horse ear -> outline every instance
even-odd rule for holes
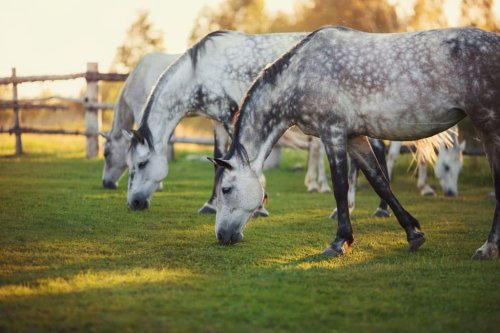
[[[135,130],[131,130],[132,136],[136,141],[142,143],[140,144],[144,144],[145,142],[144,138],[139,132]]]
[[[133,137],[131,133],[123,129],[122,130],[121,129],[122,133],[126,140],[130,142],[131,141]]]
[[[221,167],[225,168],[232,171],[233,167],[228,161],[222,159],[216,158],[207,157],[207,159],[215,165]]]
[[[100,135],[104,138],[108,140],[109,140],[110,136],[108,132],[100,131],[99,134]]]
[[[461,152],[463,152],[465,149],[466,145],[466,141],[464,140],[461,142],[460,143],[459,147]]]

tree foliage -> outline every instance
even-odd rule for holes
[[[114,60],[112,66],[113,69],[127,72],[132,70],[140,60],[143,57],[147,54],[156,51],[164,52],[164,43],[163,34],[160,30],[156,30],[150,20],[148,11],[139,11],[137,19],[134,21],[128,29],[126,34],[126,38],[123,44],[117,48],[117,52]]]

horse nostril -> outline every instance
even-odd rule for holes
[[[220,243],[223,239],[223,236],[221,232],[218,232],[216,236],[217,236],[217,239]]]
[[[452,197],[450,196],[455,196],[457,195],[454,191],[450,190],[446,190],[444,194],[446,195],[444,196],[447,196]]]

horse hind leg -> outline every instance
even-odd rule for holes
[[[493,176],[494,192],[495,192],[496,204],[491,230],[485,243],[478,249],[472,257],[472,259],[482,259],[499,258],[500,239],[500,136],[494,134],[493,138],[482,137],[483,145],[485,149]]]
[[[356,159],[357,163],[376,192],[391,208],[399,223],[405,231],[409,245],[409,251],[416,251],[425,241],[424,235],[420,230],[420,223],[404,209],[392,192],[387,177],[382,170],[378,162],[368,141],[367,137],[363,136],[349,138],[348,144],[351,157]]]
[[[419,162],[418,170],[418,174],[417,187],[419,190],[421,195],[424,196],[435,196],[436,194],[433,188],[428,184],[427,179],[427,164],[424,160]]]
[[[355,206],[355,197],[359,172],[359,168],[354,160],[351,157],[348,178],[349,189],[348,190],[348,202],[349,214],[353,213]],[[330,219],[338,219],[338,211],[336,207],[330,215]]]

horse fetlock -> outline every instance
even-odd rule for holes
[[[472,259],[477,260],[482,260],[498,258],[499,256],[499,248],[497,244],[493,243],[487,241],[478,249],[472,257]]]

